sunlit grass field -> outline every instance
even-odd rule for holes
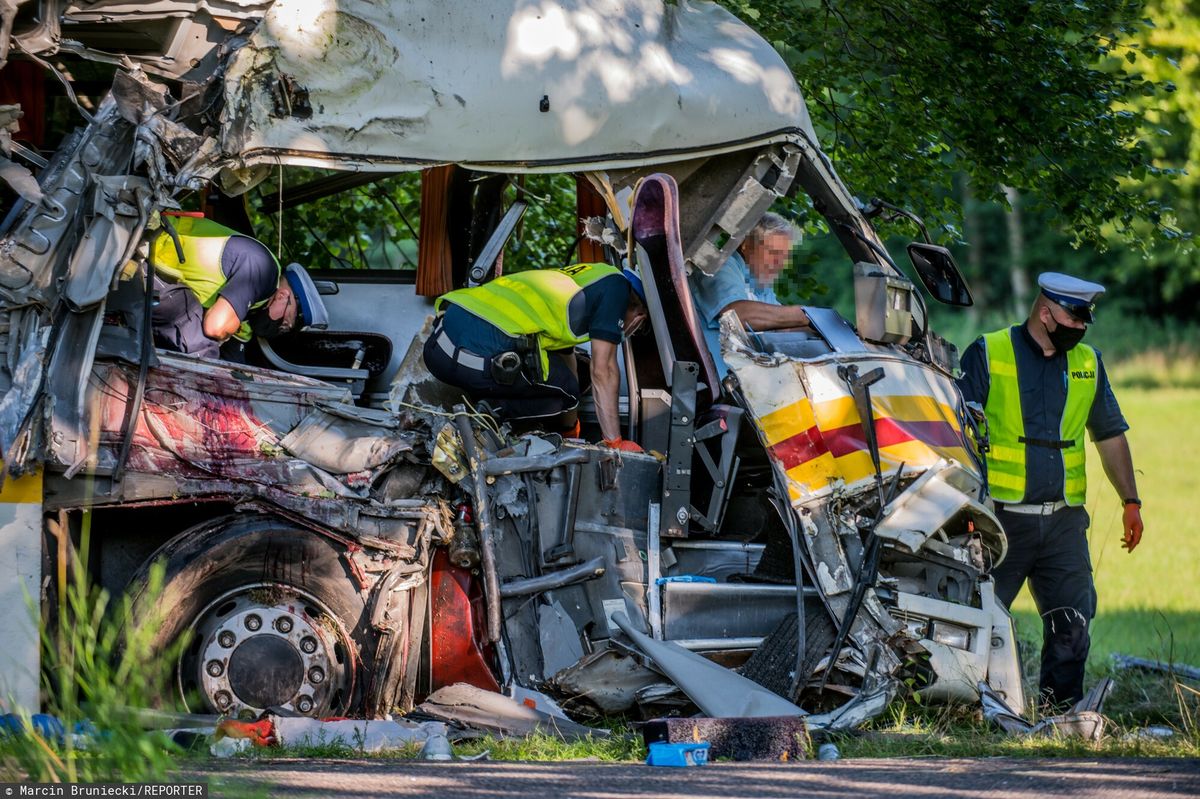
[[[1141,545],[1131,555],[1121,548],[1121,504],[1105,477],[1095,448],[1088,444],[1089,508],[1092,519],[1089,541],[1098,595],[1098,616],[1094,624],[1090,670],[1097,673],[1107,668],[1109,655],[1115,652],[1200,665],[1200,389],[1141,389],[1117,387],[1117,398],[1131,427],[1129,434],[1146,529]],[[1041,626],[1027,589],[1017,600],[1015,607],[1019,636],[1040,642]]]

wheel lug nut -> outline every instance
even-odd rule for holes
[[[218,637],[218,643],[224,648],[232,648],[236,642],[236,636],[230,631],[222,631]]]
[[[311,698],[306,696],[301,696],[297,703],[297,708],[300,713],[309,713],[313,708],[313,702]]]
[[[285,617],[281,617],[275,621],[275,628],[281,633],[287,634],[292,630],[293,626],[292,619]]]
[[[224,671],[224,667],[222,662],[215,660],[207,662],[206,670],[209,675],[213,677],[218,677],[222,675]]]
[[[311,637],[304,637],[300,643],[300,647],[303,652],[307,654],[311,654],[315,652],[317,648],[317,643],[315,639]]]
[[[260,629],[262,625],[262,620],[258,615],[252,614],[246,617],[244,621],[245,627],[252,632]]]
[[[319,684],[324,681],[325,675],[321,667],[314,666],[309,671],[309,678],[312,683]]]
[[[220,691],[215,695],[214,699],[219,709],[224,710],[228,708],[232,702],[232,697],[227,691]]]

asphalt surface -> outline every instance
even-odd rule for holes
[[[636,764],[475,762],[471,763],[436,763],[388,760],[284,760],[216,761],[189,775],[209,781],[211,796],[255,795],[341,799],[361,797],[436,797],[440,799],[504,799],[508,797],[624,799],[638,795],[670,799],[700,799],[743,796],[767,799],[815,796],[830,799],[850,797],[1007,799],[1064,796],[1074,799],[1133,797],[1140,799],[1200,796],[1200,760],[1166,759],[1106,759],[1102,760],[989,758],[985,759],[920,758],[844,760],[833,762],[804,761],[787,764],[718,764],[689,768],[653,768]]]

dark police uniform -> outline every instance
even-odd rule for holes
[[[280,265],[268,248],[258,241],[206,219],[184,217],[174,222],[186,258],[181,262],[169,235],[161,233],[155,238],[152,255],[157,271],[154,287],[156,298],[152,321],[155,346],[212,359],[220,356],[223,345],[205,335],[203,321],[205,312],[219,297],[227,300],[243,324],[230,346],[249,340],[251,331],[247,321],[252,311],[264,306],[276,292],[281,274]]]
[[[561,357],[545,357],[536,348],[553,348],[573,339],[580,342],[596,339],[619,345],[622,335],[622,325],[629,299],[630,283],[617,268],[601,265],[580,265],[563,270],[539,270],[544,278],[548,272],[572,274],[587,285],[561,287],[544,304],[535,301],[525,314],[514,314],[507,297],[500,294],[486,302],[469,302],[506,283],[536,295],[544,287],[515,285],[530,273],[519,273],[476,288],[452,292],[438,301],[445,308],[423,350],[424,361],[431,374],[439,380],[458,387],[475,397],[488,399],[501,414],[509,418],[550,418],[577,407],[581,391],[579,380]],[[504,353],[516,353],[523,359],[522,367],[514,373],[500,374],[495,360]],[[546,343],[538,330],[558,325],[561,330]],[[555,314],[556,319],[543,318],[544,327],[538,328],[537,314]],[[591,279],[581,277],[580,269],[590,270]],[[539,354],[542,374],[538,375]],[[524,335],[511,335],[519,330]]]
[[[998,597],[1009,607],[1027,578],[1044,625],[1041,677],[1041,691],[1053,703],[1071,703],[1082,697],[1084,670],[1090,644],[1089,626],[1096,613],[1096,599],[1086,533],[1090,520],[1083,505],[1066,505],[1063,449],[1052,444],[1059,439],[1068,390],[1067,369],[1068,356],[1060,351],[1047,358],[1024,323],[1009,330],[1015,358],[1025,436],[1029,442],[1025,448],[1025,492],[1021,503],[996,503],[997,514],[1007,534],[1009,547],[1006,559],[992,571]],[[1115,397],[1097,351],[1095,395],[1085,424],[1094,442],[1123,434],[1128,428]],[[969,345],[961,360],[963,374],[957,382],[966,400],[986,405],[991,387],[988,355],[982,338]]]

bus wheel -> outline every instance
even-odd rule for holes
[[[157,651],[167,652],[182,636],[185,643],[176,663],[176,683],[183,706],[191,712],[214,712],[230,717],[253,718],[272,707],[312,717],[343,716],[357,707],[362,662],[371,662],[365,592],[359,592],[341,544],[273,517],[240,515],[210,521],[189,529],[160,548],[131,583],[136,601],[145,609],[152,601],[161,626],[154,638]],[[165,563],[164,587],[159,597],[146,596],[148,569],[155,560]]]

